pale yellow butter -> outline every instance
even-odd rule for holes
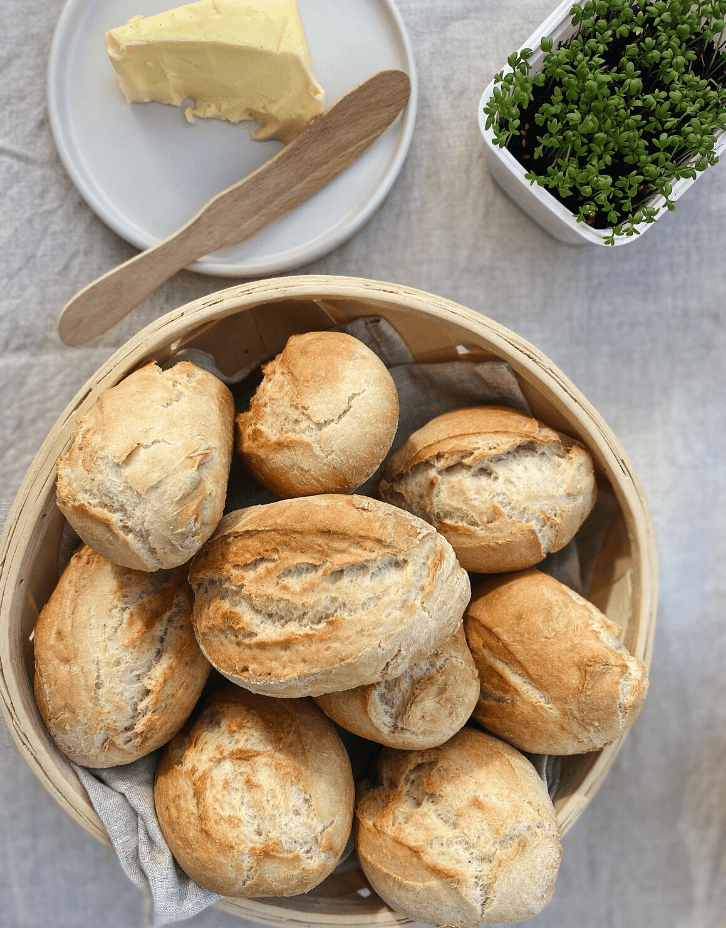
[[[128,102],[156,101],[179,106],[186,98],[194,101],[187,114],[233,121],[250,120],[260,124],[252,137],[258,140],[277,138],[287,143],[296,137],[323,111],[325,95],[314,75],[310,54],[296,0],[201,0],[149,17],[136,16],[125,25],[106,32],[106,48]]]

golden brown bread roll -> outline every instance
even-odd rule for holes
[[[251,690],[278,696],[314,696],[399,676],[410,663],[434,651],[458,629],[470,594],[469,579],[446,540],[423,521],[390,505],[366,497],[329,494],[279,501],[229,513],[190,565],[190,580],[196,596],[192,619],[200,646],[213,665],[229,679]]]
[[[412,663],[400,676],[349,690],[315,696],[316,704],[338,725],[368,740],[400,749],[425,748],[440,745],[463,727],[470,717],[479,695],[479,678],[461,625],[456,633],[432,653]]]
[[[392,378],[382,361],[361,341],[346,333],[323,331],[290,336],[283,352],[263,367],[265,377],[253,397],[249,409],[236,418],[236,451],[251,474],[262,486],[281,498],[328,493],[350,493],[363,484],[381,464],[394,438],[398,420],[398,394]]]
[[[228,388],[215,376],[185,360],[163,372],[153,361],[129,375],[117,385],[104,391],[84,417],[79,417],[68,448],[57,463],[57,497],[59,507],[79,536],[98,553],[119,565],[147,571],[174,567],[187,562],[214,530],[223,513],[234,435],[234,401]]]
[[[418,923],[463,928],[523,920],[540,912],[551,898],[560,862],[561,850],[554,808],[541,779],[530,762],[510,745],[467,726],[442,745],[428,750],[400,751],[383,747],[371,775],[358,784],[354,826],[357,853],[364,873],[374,890],[396,911]]]
[[[595,606],[556,579],[534,568],[489,579],[475,586],[465,617],[465,632],[480,678],[480,695],[473,715],[482,726],[525,752],[547,754],[574,754],[598,750],[630,729],[642,705],[648,686],[646,668],[621,644],[619,627],[604,616]]]
[[[308,699],[272,699],[226,683],[206,700],[201,712],[164,749],[156,775],[154,797],[161,830],[177,862],[196,883],[212,891],[231,897],[288,896],[309,891],[333,871],[350,835],[354,801],[354,786],[349,759],[332,722]]]
[[[516,570],[532,566],[570,541],[594,505],[596,490],[592,460],[584,446],[520,412],[499,405],[456,410],[437,417],[412,435],[384,466],[378,488],[379,498],[416,514],[436,527],[451,543],[462,566],[471,571],[487,573]]]
[[[39,711],[54,741],[69,758],[80,765],[101,768],[130,763],[165,744],[183,725],[197,701],[211,669],[197,644],[191,624],[192,593],[183,568],[152,573],[118,567],[83,544],[71,559],[37,621],[34,634],[35,666],[35,692]]]

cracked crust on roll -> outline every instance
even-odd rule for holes
[[[199,885],[227,897],[289,896],[310,891],[333,871],[345,848],[350,832],[354,802],[354,785],[349,758],[332,722],[308,699],[272,699],[227,683],[210,695],[196,719],[185,727],[163,752],[155,780],[154,798],[161,829],[172,853],[184,871]]]
[[[35,668],[34,688],[39,711],[53,739],[66,756],[79,765],[101,768],[130,763],[165,744],[182,727],[197,701],[211,669],[197,644],[191,623],[192,594],[184,568],[151,573],[118,567],[83,544],[71,559],[36,624],[34,636]]]
[[[438,748],[410,751],[383,748],[369,777],[358,784],[354,828],[357,853],[364,873],[378,895],[396,911],[419,923],[456,928],[520,921],[540,913],[551,897],[560,863],[561,850],[554,808],[543,784],[531,763],[510,745],[467,726]]]
[[[351,493],[368,479],[381,464],[395,437],[399,410],[397,389],[384,363],[360,340],[341,332],[311,332],[290,337],[283,352],[263,367],[264,378],[252,399],[249,409],[237,416],[235,449],[247,469],[260,484],[278,497],[287,498],[325,493]]]
[[[522,750],[533,753],[566,755],[596,751],[615,740],[631,727],[646,697],[648,682],[645,666],[622,645],[620,628],[584,598],[554,578],[532,567],[526,571],[502,575],[476,585],[465,616],[464,629],[480,677],[480,694],[473,716],[482,726]]]
[[[412,435],[385,464],[377,491],[381,499],[414,513],[433,525],[452,543],[460,562],[467,570],[486,573],[523,569],[541,561],[548,553],[560,550],[575,534],[595,504],[596,488],[592,459],[586,447],[525,414],[506,407],[486,406],[451,411],[434,419]]]
[[[470,595],[469,579],[447,541],[423,521],[390,505],[362,496],[329,494],[270,503],[229,513],[190,565],[190,581],[195,592],[193,621],[200,646],[213,665],[228,678],[253,691],[280,696],[315,696],[399,676],[413,662],[431,653],[458,630]]]
[[[215,529],[223,513],[234,438],[234,401],[228,388],[215,376],[185,360],[163,372],[154,361],[131,373],[117,385],[103,392],[86,414],[78,419],[68,450],[60,457],[57,467],[57,505],[83,541],[107,559],[133,569],[151,571],[178,566],[188,561]]]
[[[337,724],[359,736],[384,745],[405,749],[434,747],[440,745],[461,729],[471,716],[479,694],[479,678],[461,626],[451,638],[429,655],[411,664],[401,676],[349,690],[314,697],[316,703]]]

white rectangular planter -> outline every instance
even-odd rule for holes
[[[495,146],[493,129],[487,129],[484,108],[492,96],[494,85],[493,79],[481,97],[478,115],[479,125],[485,144],[487,166],[493,179],[516,204],[545,230],[558,240],[571,245],[605,245],[605,240],[611,233],[610,229],[594,229],[582,222],[577,222],[573,213],[543,187],[536,183],[532,184],[525,178],[526,170],[507,149]],[[573,5],[573,0],[564,0],[519,49],[532,48],[533,54],[529,61],[532,72],[540,71],[545,55],[540,48],[541,37],[552,37],[555,47],[575,31],[571,24],[569,13]],[[681,179],[674,183],[670,199],[675,202],[695,181],[698,177]],[[655,221],[665,213],[665,197],[655,194],[646,204],[660,209]],[[726,132],[716,134],[715,154],[720,155],[726,147]],[[622,236],[615,237],[615,246],[634,242],[638,236]],[[653,223],[641,223],[636,227],[642,235]],[[587,0],[574,0],[582,6]],[[507,64],[503,71],[512,71]]]

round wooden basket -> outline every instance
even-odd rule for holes
[[[166,314],[126,343],[84,386],[63,413],[36,456],[11,508],[0,543],[0,705],[10,731],[31,768],[58,803],[91,834],[108,845],[109,839],[74,771],[49,737],[37,711],[33,694],[32,629],[58,578],[59,548],[65,520],[55,505],[55,463],[67,447],[77,415],[85,413],[100,394],[150,358],[162,364],[181,347],[211,351],[221,371],[233,371],[279,352],[292,333],[326,329],[366,316],[382,316],[399,332],[418,362],[503,360],[509,363],[535,416],[582,441],[594,456],[600,485],[613,490],[618,509],[613,527],[599,555],[587,596],[622,628],[626,647],[648,666],[650,661],[657,601],[657,566],[653,531],[646,499],[628,458],[607,425],[567,378],[538,350],[492,320],[437,296],[391,284],[345,277],[301,276],[267,280],[225,289]],[[390,910],[369,888],[358,870],[332,876],[309,894],[282,899],[225,899],[216,904],[224,910],[262,924],[276,926],[394,926],[411,922]],[[572,826],[597,791],[621,747],[622,739],[599,752],[565,758],[554,802],[562,834]]]

